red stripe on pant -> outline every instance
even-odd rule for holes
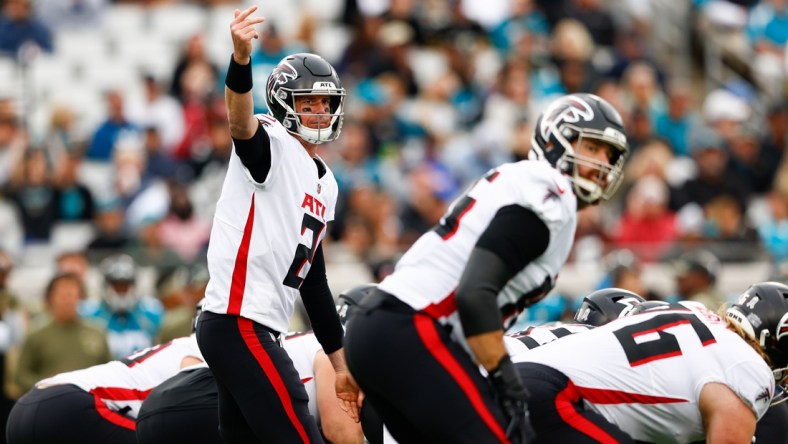
[[[281,377],[269,355],[265,351],[264,347],[260,342],[254,329],[253,322],[247,318],[238,317],[238,325],[241,336],[247,347],[252,354],[271,383],[278,396],[284,410],[296,430],[304,443],[310,443],[309,439],[303,425],[295,413],[289,393]]]
[[[481,395],[470,377],[456,360],[439,336],[434,324],[434,319],[426,315],[416,313],[414,317],[414,325],[422,342],[427,349],[452,377],[465,394],[473,407],[498,440],[503,443],[509,442],[504,431],[487,407]]]
[[[572,381],[567,382],[567,387],[558,394],[555,400],[555,406],[558,413],[564,422],[580,432],[594,439],[603,444],[616,444],[619,442],[598,426],[580,414],[577,410],[574,404],[579,401],[580,395]]]
[[[94,393],[95,407],[100,416],[112,423],[118,426],[134,431],[136,431],[136,424],[134,420],[109,409],[101,398],[96,394]]]

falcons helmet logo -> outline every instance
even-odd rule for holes
[[[574,97],[570,97],[567,101],[561,102],[557,102],[558,105],[562,105],[546,111],[540,129],[543,139],[548,140],[551,125],[555,124],[555,128],[560,128],[562,123],[576,123],[582,121],[590,121],[594,119],[594,112],[588,103],[581,99]]]
[[[776,339],[777,341],[781,340],[784,336],[788,336],[788,313],[785,313],[779,322],[776,331]]]
[[[288,62],[280,62],[273,70],[268,82],[267,90],[269,97],[273,97],[276,86],[285,84],[291,80],[298,78],[298,73],[294,67]]]

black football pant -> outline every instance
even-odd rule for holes
[[[582,444],[587,443],[603,443],[607,444],[622,443],[634,443],[631,437],[598,413],[585,409],[583,402],[571,381],[562,373],[544,365],[533,363],[515,363],[522,382],[530,393],[528,404],[531,423],[536,433],[535,443],[545,444],[560,443]]]
[[[52,386],[44,389],[34,388],[19,399],[13,408],[8,419],[6,439],[9,444],[33,444],[52,443],[75,444],[135,444],[136,440],[134,419],[111,411],[99,400],[89,393],[74,385],[67,384]]]
[[[283,444],[296,443],[323,443],[314,417],[309,414],[307,393],[291,360],[278,341],[277,334],[262,325],[242,317],[204,312],[200,318],[197,330],[197,339],[201,352],[217,380],[220,433],[227,444],[272,443]]]
[[[492,388],[462,346],[450,338],[448,329],[427,315],[415,311],[395,298],[382,292],[372,292],[362,303],[349,322],[345,340],[345,352],[349,369],[394,438],[401,443],[461,443],[476,444],[508,442],[504,432],[507,423],[502,410],[498,405]]]
[[[219,431],[216,405],[209,409],[196,409],[164,411],[138,422],[137,427],[137,444],[224,444]]]
[[[219,433],[218,414],[218,397],[215,379],[212,372],[206,367],[179,373],[158,386],[151,392],[142,405],[137,418],[137,444],[225,444]]]
[[[784,402],[775,406],[771,406],[764,415],[758,422],[756,426],[755,439],[755,444],[783,444],[788,443],[788,402]]]

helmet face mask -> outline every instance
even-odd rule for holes
[[[301,53],[285,57],[273,70],[268,79],[266,100],[270,114],[282,124],[290,133],[300,137],[308,143],[319,144],[334,140],[339,136],[343,122],[345,91],[334,68],[325,60],[315,54]],[[296,99],[304,96],[328,96],[330,100],[329,113],[297,112]],[[318,116],[318,128],[308,127],[303,121]],[[319,125],[327,117],[331,119],[324,128]]]
[[[545,160],[568,177],[573,185],[573,191],[578,198],[587,203],[593,203],[611,198],[622,182],[623,176],[623,167],[629,152],[622,120],[617,111],[608,103],[599,97],[591,94],[572,94],[557,99],[539,116],[534,131],[529,158],[537,160]],[[612,155],[607,163],[578,153],[587,138],[607,144],[611,149]],[[596,177],[592,179],[585,177],[581,174],[581,169],[596,171]]]
[[[773,399],[772,404],[780,403],[788,400],[788,358],[788,286],[775,282],[764,282],[753,285],[738,298],[736,302],[726,310],[726,318],[740,327],[750,338],[755,340],[769,359],[776,383],[780,391]]]

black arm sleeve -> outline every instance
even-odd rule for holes
[[[270,139],[261,122],[251,139],[244,140],[233,138],[236,153],[239,157],[244,165],[249,171],[253,179],[259,183],[264,182],[271,167],[271,158]]]
[[[323,250],[321,244],[317,248],[309,271],[300,288],[301,297],[313,328],[313,332],[327,355],[341,348],[344,334],[332,295],[327,282]]]
[[[457,288],[456,298],[458,312],[466,336],[472,336],[502,329],[502,322],[500,310],[497,304],[497,295],[510,279],[526,266],[530,262],[544,253],[549,243],[550,233],[546,225],[533,211],[517,205],[512,205],[500,209],[478,241],[469,258]]]

